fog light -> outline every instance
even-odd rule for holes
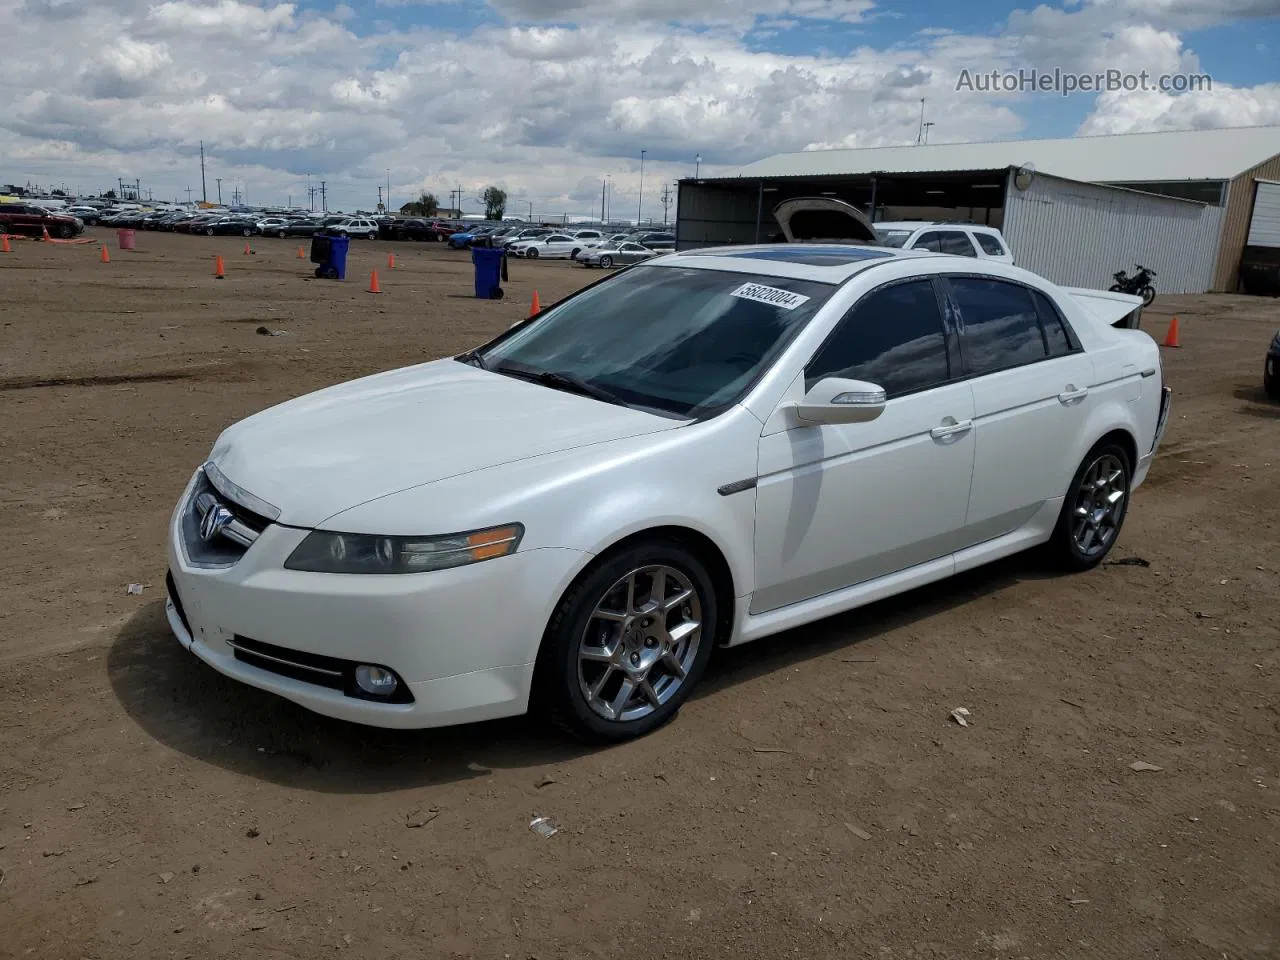
[[[382,667],[369,665],[357,665],[355,672],[355,683],[364,692],[371,695],[383,697],[388,696],[394,693],[399,683],[398,679],[394,673]]]

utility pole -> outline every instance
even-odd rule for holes
[[[917,140],[917,145],[922,144],[925,134],[925,123],[924,119],[925,113],[925,106],[926,98],[920,98],[920,116]]]
[[[215,178],[217,186],[217,201],[220,207],[222,205],[221,186],[222,178],[218,177],[220,178]]]
[[[383,201],[382,197],[383,193],[383,189],[380,184],[377,189],[378,189],[378,206],[380,213],[383,209]]]
[[[936,124],[930,121],[923,124],[923,134],[924,132],[923,141],[926,145],[928,141],[929,129]]]
[[[323,180],[320,183],[320,188],[322,211],[323,213],[327,213],[327,205],[326,182],[327,181]]]
[[[200,155],[202,182],[202,201],[207,203],[207,184],[205,174],[205,163],[203,145],[202,139],[200,142]]]
[[[639,193],[636,226],[640,226],[643,197],[644,161],[647,150],[642,149],[640,153],[640,170]]]
[[[601,224],[607,223],[605,215],[606,190],[607,178],[602,178],[601,210]]]
[[[533,222],[533,203],[530,199],[529,204],[529,218],[528,222],[531,223]]]
[[[695,157],[695,179],[697,179],[700,173],[700,166],[702,158],[699,152]]]
[[[386,178],[385,211],[389,212],[391,205],[391,201],[389,168],[386,168]]]
[[[662,193],[660,198],[664,211],[664,217],[663,224],[666,228],[668,221],[668,211],[673,199],[669,185],[664,184]]]
[[[188,207],[191,203],[191,199],[192,189],[189,185],[186,189],[186,191],[188,198]]]

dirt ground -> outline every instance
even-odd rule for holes
[[[222,427],[264,406],[354,376],[462,350],[524,316],[535,287],[545,304],[601,274],[566,264],[514,262],[505,302],[471,299],[469,258],[431,244],[353,243],[352,277],[343,284],[313,280],[293,241],[218,239],[139,233],[137,253],[20,242],[0,260],[0,818],[0,956],[65,958],[422,957],[540,958],[1278,958],[1280,945],[1280,409],[1261,394],[1261,362],[1280,302],[1225,296],[1163,298],[1147,313],[1146,328],[1159,338],[1176,312],[1184,347],[1163,352],[1176,404],[1161,456],[1134,501],[1115,557],[1150,561],[1057,577],[1026,556],[715,658],[706,683],[673,724],[643,741],[603,751],[578,748],[526,719],[428,732],[387,732],[334,722],[218,676],[174,642],[163,619],[164,528],[174,500]],[[528,828],[535,814],[561,827],[547,840]],[[960,705],[973,711],[967,729],[948,720]],[[225,256],[227,279],[212,279],[213,254]],[[376,267],[384,294],[364,292]]]

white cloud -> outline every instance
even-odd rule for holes
[[[601,177],[612,175],[615,210],[635,209],[641,147],[645,148],[645,214],[658,214],[661,185],[692,173],[694,154],[702,153],[704,174],[726,173],[755,158],[784,150],[913,142],[921,97],[927,97],[935,142],[1016,136],[1036,102],[1028,97],[956,94],[954,81],[963,66],[975,71],[1032,66],[1094,71],[1105,66],[1166,72],[1201,69],[1181,32],[1218,4],[1224,17],[1256,15],[1256,0],[1087,0],[1065,8],[1043,6],[1011,16],[1001,29],[974,35],[925,29],[910,44],[878,47],[868,40],[844,57],[759,51],[760,31],[825,20],[869,20],[886,11],[859,0],[488,0],[509,22],[455,34],[440,29],[377,27],[364,5],[338,3],[327,12],[296,4],[223,0],[26,0],[0,4],[0,36],[44,67],[37,75],[17,70],[0,72],[0,180],[68,180],[90,188],[135,176],[167,198],[199,189],[198,143],[204,140],[210,176],[244,180],[252,199],[277,202],[302,196],[309,176],[326,180],[335,207],[370,206],[389,167],[397,203],[424,187],[443,197],[456,184],[473,198],[490,182],[505,187],[521,210],[530,198],[539,212],[582,212],[598,206]],[[1085,125],[1086,132],[1277,121],[1275,87],[1219,88],[1196,97],[1103,95]],[[480,0],[413,0],[428,15],[432,5]]]

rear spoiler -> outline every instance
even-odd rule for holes
[[[1095,319],[1109,326],[1124,329],[1139,329],[1143,304],[1142,298],[1133,295],[1087,288],[1068,287],[1063,289]]]

